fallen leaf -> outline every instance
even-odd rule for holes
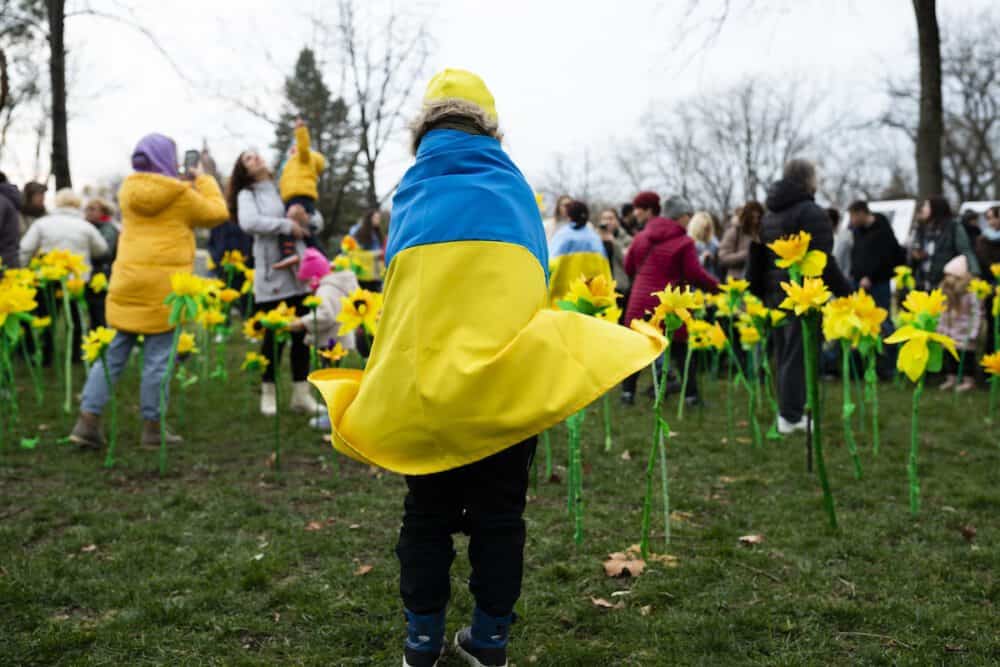
[[[959,453],[960,458],[961,457],[963,457],[967,456],[967,452],[966,450],[961,450]]]
[[[960,531],[963,537],[969,542],[973,541],[977,535],[977,530],[974,526],[970,525],[965,525],[960,528]]]
[[[550,484],[561,484],[561,477],[557,473],[553,472],[547,481]]]
[[[606,609],[620,609],[624,608],[624,602],[619,602],[614,604],[602,598],[591,597],[591,601],[594,606],[599,608]]]
[[[749,422],[745,420],[740,420],[737,424],[739,428],[745,428],[749,426]]]
[[[626,461],[630,461],[632,457],[631,456],[630,451],[626,450],[620,456],[621,460]]]
[[[644,616],[649,616],[652,610],[652,606],[650,605],[645,605],[647,606],[640,607],[640,615],[646,617]]]
[[[306,524],[305,529],[307,531],[313,532],[321,530],[323,526],[323,524],[317,521],[311,521]]]
[[[261,553],[257,553],[253,558],[254,561],[259,561],[263,559],[265,554]]]
[[[629,595],[633,592],[629,590],[620,590],[622,591],[618,591],[612,592],[611,597],[620,597]]]
[[[963,652],[967,649],[962,645],[945,644],[945,651],[952,653],[958,653]]]
[[[90,544],[81,548],[81,552],[85,553],[89,553],[93,552],[97,550],[97,548],[96,544]]]
[[[729,484],[737,481],[737,478],[732,477],[728,476],[718,476],[718,482],[724,484]]]
[[[360,524],[358,524],[354,523],[356,524],[351,524],[349,525],[349,529],[354,530],[359,529],[361,528]]]
[[[355,571],[353,576],[363,576],[369,573],[374,569],[372,565],[365,564],[359,566]]]
[[[760,534],[751,534],[742,536],[739,539],[740,544],[746,546],[750,546],[760,544],[764,542],[764,536]]]
[[[749,438],[743,437],[736,437],[735,440],[738,444],[749,444],[753,441]]]
[[[675,556],[667,554],[649,554],[649,561],[660,563],[671,568],[675,568],[679,566],[679,559]]]
[[[274,468],[277,460],[277,455],[273,452],[266,458],[266,466],[270,468]]]
[[[670,513],[670,519],[675,522],[682,523],[689,522],[693,517],[693,513],[676,510]]]
[[[40,423],[36,427],[38,431],[42,431],[43,432],[49,430],[50,426],[48,424],[44,423]]]
[[[617,552],[609,555],[609,559],[603,563],[605,574],[609,577],[624,577],[628,576],[637,577],[641,575],[645,570],[646,564],[644,560],[638,558],[634,558],[631,554]]]

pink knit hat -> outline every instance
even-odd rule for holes
[[[944,274],[963,277],[969,274],[968,262],[965,255],[961,254],[951,259],[944,267]]]
[[[325,276],[330,273],[330,263],[324,255],[314,248],[307,248],[304,253],[299,266],[298,279],[302,282],[309,283],[311,289],[314,290],[318,287],[320,280]]]

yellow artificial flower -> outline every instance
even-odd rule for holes
[[[24,287],[34,288],[36,283],[36,275],[31,269],[25,268],[11,268],[6,270],[0,282],[0,288],[7,285],[16,285]]]
[[[333,363],[335,363],[347,356],[348,352],[338,341],[332,348],[321,350],[318,353],[321,357]]]
[[[943,292],[938,288],[929,293],[922,291],[911,291],[907,296],[903,303],[903,308],[915,315],[925,314],[935,317],[940,316],[946,309],[947,303],[947,299]]]
[[[747,295],[744,300],[744,306],[746,314],[751,318],[755,319],[759,318],[763,318],[767,316],[768,310],[758,298],[752,295]]]
[[[741,296],[744,294],[749,287],[749,283],[747,280],[737,279],[730,277],[725,281],[727,282],[721,284],[719,288],[722,292],[732,295]]]
[[[822,308],[823,318],[822,325],[824,337],[827,341],[838,340],[845,340],[854,341],[859,334],[861,323],[854,310],[853,303],[850,297],[840,297],[830,301]]]
[[[770,321],[771,326],[774,327],[779,325],[786,319],[786,315],[785,311],[778,309],[769,309],[768,314]]]
[[[340,246],[343,253],[347,253],[355,251],[359,249],[359,245],[356,239],[350,235],[346,235],[342,238]]]
[[[207,329],[211,329],[226,322],[226,318],[222,313],[214,309],[205,309],[197,316],[197,322]]]
[[[659,327],[647,321],[639,319],[633,319],[630,323],[630,329],[654,339],[663,338],[663,334]],[[667,342],[668,346],[671,341],[668,337]]]
[[[229,304],[233,302],[239,298],[240,294],[237,290],[230,288],[225,288],[219,292],[218,299],[224,304]]]
[[[46,253],[39,258],[43,273],[48,273],[47,280],[60,280],[70,275],[79,278],[86,274],[89,268],[83,256],[64,249],[55,249]]]
[[[589,279],[582,275],[571,283],[569,293],[565,296],[565,300],[575,303],[581,300],[588,302],[596,309],[606,308],[616,303],[615,282],[601,275]]]
[[[83,297],[84,290],[86,285],[83,279],[79,278],[71,278],[66,281],[66,287],[71,297],[75,299],[79,299]]]
[[[344,336],[362,326],[371,336],[375,333],[382,306],[382,294],[359,288],[346,297],[342,297],[342,308],[336,319],[341,325],[337,336]]]
[[[821,278],[806,278],[802,284],[782,282],[781,286],[787,296],[780,305],[781,308],[794,311],[796,315],[802,315],[810,311],[820,309],[832,296]]]
[[[851,306],[858,320],[860,335],[876,338],[880,335],[882,325],[889,315],[888,311],[876,305],[874,299],[866,291],[860,290],[850,296]]]
[[[990,267],[991,272],[994,278],[1000,279],[1000,263],[993,263]]]
[[[35,299],[36,292],[34,288],[16,284],[2,284],[0,288],[0,326],[4,325],[8,316],[23,313],[29,313],[35,310],[37,303]]]
[[[214,260],[210,257],[206,257],[206,269],[210,271],[214,271],[216,268],[216,264]]]
[[[88,333],[82,345],[83,355],[84,360],[91,363],[98,359],[108,347],[116,335],[116,330],[104,327],[97,327]]]
[[[720,293],[710,297],[712,305],[714,305],[717,311],[717,316],[727,318],[733,316],[733,311],[730,302],[729,296],[725,293]]]
[[[907,324],[896,331],[884,342],[892,344],[906,343],[900,348],[897,363],[897,368],[908,376],[912,382],[917,382],[925,372],[929,359],[929,342],[936,342],[943,346],[954,358],[958,357],[954,341],[950,338],[944,335],[923,330]]]
[[[291,323],[296,317],[294,309],[288,307],[285,302],[281,302],[278,306],[268,311],[261,316],[259,320],[260,324],[268,329],[275,330],[284,330],[288,328]]]
[[[331,263],[331,271],[348,271],[352,270],[352,262],[346,255],[337,255]]]
[[[996,376],[1000,376],[1000,350],[991,354],[984,356],[980,362],[986,373]]]
[[[689,287],[684,288],[668,285],[663,291],[652,293],[660,302],[654,311],[652,321],[656,324],[665,323],[672,314],[683,324],[693,319],[690,310],[697,307],[697,298]]]
[[[178,337],[176,352],[180,355],[184,355],[195,354],[199,352],[198,348],[196,347],[194,334],[184,332]]]
[[[760,342],[761,338],[760,333],[756,327],[752,325],[738,325],[737,327],[741,343],[745,347],[750,347]]]
[[[261,372],[271,363],[266,357],[256,352],[247,352],[241,367],[242,371]]]
[[[788,269],[796,266],[805,278],[822,276],[827,262],[827,256],[820,250],[808,250],[811,242],[811,235],[804,231],[797,234],[781,238],[767,245],[779,258],[775,263],[778,268]]]
[[[610,305],[599,312],[594,316],[597,318],[612,323],[618,323],[622,314],[622,310],[616,305]]]
[[[259,323],[263,313],[258,313],[244,321],[242,328],[243,333],[246,339],[251,342],[259,342],[263,340],[263,330]]]
[[[171,275],[171,290],[174,295],[185,297],[196,297],[201,295],[203,287],[201,279],[197,276],[190,273],[175,273]]]
[[[895,275],[895,279],[898,289],[904,289],[911,290],[915,288],[915,281],[912,270],[909,266],[903,265],[895,267],[894,271]]]
[[[968,290],[971,294],[975,295],[977,299],[984,300],[990,296],[993,290],[992,286],[984,280],[980,279],[975,279],[970,282]]]
[[[224,253],[220,261],[223,267],[233,268],[240,271],[246,271],[246,258],[240,250],[229,250]]]
[[[303,304],[306,308],[313,309],[319,307],[322,303],[322,299],[314,295],[312,295],[307,297],[303,300]]]
[[[105,291],[108,286],[108,280],[106,274],[98,272],[94,274],[91,278],[89,285],[90,290],[95,293],[100,293]]]
[[[718,322],[714,322],[708,332],[708,340],[711,346],[718,350],[726,349],[725,348],[728,342],[727,336]]]
[[[50,316],[44,317],[34,317],[30,325],[34,328],[40,330],[47,328],[51,326],[52,320]]]
[[[246,269],[244,272],[245,279],[240,291],[241,294],[245,295],[249,293],[253,290],[254,284],[255,273],[254,269]]]

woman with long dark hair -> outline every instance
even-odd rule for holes
[[[971,243],[963,227],[955,218],[947,199],[941,196],[933,196],[926,199],[919,210],[910,245],[910,261],[918,289],[928,290],[937,287],[943,278],[945,265],[956,256],[963,255],[967,258],[969,272],[974,275],[980,275],[980,269]]]
[[[228,185],[227,200],[231,215],[245,232],[253,236],[254,276],[254,299],[258,312],[271,310],[283,302],[301,316],[308,312],[302,302],[310,293],[308,285],[301,283],[291,271],[272,268],[280,260],[279,235],[291,236],[296,240],[297,254],[301,256],[305,250],[304,240],[310,233],[309,224],[322,227],[322,217],[317,213],[311,217],[302,206],[294,205],[286,211],[271,172],[264,160],[254,151],[244,151],[237,159]],[[304,340],[305,332],[291,333],[291,366],[293,385],[290,408],[295,411],[314,415],[318,406],[312,398],[307,380],[309,369],[309,352]],[[280,361],[284,345],[279,344],[276,356],[272,332],[266,330],[261,352],[270,361],[262,377],[260,412],[269,417],[276,413],[275,370]]]
[[[382,226],[382,212],[375,207],[366,211],[360,220],[349,230],[349,234],[358,244],[361,249],[373,253],[373,261],[372,272],[370,276],[361,276],[366,279],[359,281],[362,287],[371,291],[381,291],[381,265],[384,259],[385,247],[385,236]]]

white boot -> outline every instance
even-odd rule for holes
[[[275,415],[277,411],[276,396],[276,387],[274,383],[263,382],[261,386],[260,413],[264,416],[270,417]]]
[[[791,422],[779,415],[778,420],[778,430],[781,435],[790,435],[799,432],[807,432],[809,429],[809,423],[808,419],[805,415],[797,422]]]
[[[292,393],[290,403],[290,409],[294,412],[316,416],[317,412],[321,410],[321,406],[314,400],[311,394],[311,388],[308,382],[303,381],[293,383]]]

